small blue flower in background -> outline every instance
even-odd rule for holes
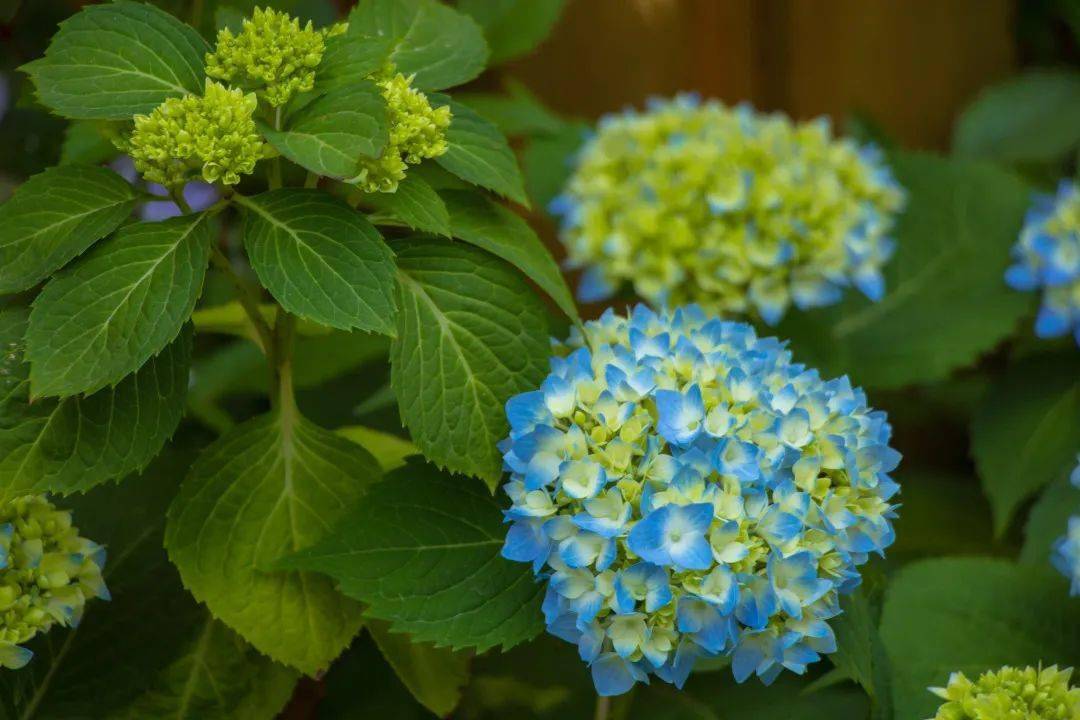
[[[1063,573],[1070,582],[1070,595],[1080,595],[1080,513],[1069,518],[1066,534],[1055,541],[1052,547],[1052,554],[1051,559],[1054,566]],[[1071,483],[1080,489],[1080,457],[1078,457],[1078,463],[1071,473]]]
[[[1006,270],[1005,280],[1011,288],[1024,291],[1042,290],[1042,303],[1035,323],[1035,334],[1041,338],[1052,338],[1072,333],[1080,345],[1080,190],[1072,181],[1062,181],[1055,196],[1043,195],[1037,196],[1027,214],[1019,239],[1012,252],[1014,264]]]
[[[145,221],[159,221],[182,215],[181,209],[169,198],[165,187],[155,183],[145,183],[146,189],[152,194],[161,196],[162,200],[146,202],[138,210],[140,218]],[[220,199],[220,192],[214,185],[198,180],[187,182],[183,189],[183,197],[194,212],[205,210]],[[134,166],[132,159],[127,155],[121,155],[110,163],[111,168],[135,186],[143,183]]]
[[[630,110],[603,118],[574,160],[575,169],[563,193],[549,207],[562,221],[561,238],[567,249],[569,266],[583,270],[577,296],[586,303],[608,299],[626,283],[653,306],[694,302],[726,316],[751,315],[775,325],[792,305],[804,309],[836,303],[849,285],[876,302],[886,292],[882,269],[893,253],[894,243],[889,234],[906,197],[877,149],[834,137],[827,120],[796,124],[782,115],[758,113],[743,105],[731,109],[716,101],[702,102],[694,95],[681,95],[671,100],[652,100],[645,112]]]
[[[698,658],[729,654],[738,681],[755,674],[768,684],[785,668],[797,673],[837,647],[828,621],[840,613],[839,597],[859,585],[859,566],[892,543],[898,485],[888,477],[899,461],[885,414],[868,408],[865,395],[845,378],[824,381],[816,371],[794,362],[783,342],[757,337],[751,325],[711,318],[696,304],[658,313],[638,305],[627,318],[610,311],[556,345],[550,374],[539,390],[520,394],[506,403],[511,434],[501,445],[510,478],[503,487],[511,499],[503,556],[530,564],[547,587],[543,610],[549,632],[576,645],[601,695],[617,695],[654,676],[681,687]]]

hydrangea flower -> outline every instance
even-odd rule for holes
[[[1070,582],[1070,595],[1080,595],[1080,514],[1072,516],[1069,520],[1066,534],[1055,541],[1052,547],[1052,563]],[[1070,479],[1073,485],[1080,489],[1080,457],[1078,457],[1078,465],[1073,469]]]
[[[448,106],[433,108],[424,93],[412,87],[412,78],[396,72],[393,64],[388,64],[372,77],[387,103],[390,132],[389,140],[379,159],[365,160],[360,174],[351,180],[366,192],[394,192],[405,176],[407,165],[419,163],[423,160],[438,157],[448,150],[445,133],[453,117]]]
[[[137,169],[146,180],[170,188],[179,187],[198,175],[208,183],[237,184],[241,176],[253,172],[257,161],[263,156],[263,145],[252,117],[257,104],[256,95],[228,88],[207,79],[203,97],[191,95],[166,100],[148,115],[135,115],[133,133],[120,147],[131,156]]]
[[[76,626],[81,618],[86,600],[92,598],[110,599],[101,574],[105,561],[105,549],[81,536],[73,525],[70,512],[58,510],[42,496],[27,496],[0,504],[0,667],[15,669],[23,666],[32,658],[32,652],[21,645],[41,632],[47,632],[53,625]]]
[[[793,303],[800,309],[837,303],[843,288],[852,284],[873,300],[881,299],[885,289],[881,269],[893,253],[894,243],[888,236],[905,196],[876,147],[833,138],[827,120],[796,124],[784,116],[759,114],[744,104],[731,109],[714,100],[702,104],[694,95],[681,95],[672,100],[653,100],[643,114],[632,110],[605,117],[576,158],[576,168],[564,192],[550,207],[562,220],[562,236],[571,266],[585,268],[578,293],[583,302],[608,298],[626,282],[653,306],[694,302],[723,314],[754,314],[773,325]]]
[[[322,59],[325,49],[325,37],[346,31],[346,25],[337,25],[321,30],[314,29],[310,21],[302,28],[299,20],[277,10],[256,8],[251,18],[243,21],[241,32],[235,35],[228,27],[219,31],[214,52],[206,54],[206,75],[257,93],[273,107],[282,106],[296,94],[313,90],[315,71]]]
[[[1080,717],[1080,688],[1069,688],[1072,668],[1060,670],[1055,666],[1044,668],[1027,667],[1022,669],[1005,666],[999,670],[985,672],[973,682],[961,672],[952,673],[946,688],[930,688],[932,692],[946,701],[938,710],[933,720],[1073,720]]]
[[[1027,214],[1019,239],[1012,252],[1014,263],[1006,272],[1005,279],[1010,287],[1023,291],[1042,290],[1042,304],[1035,323],[1035,334],[1042,338],[1058,337],[1071,332],[1080,345],[1080,190],[1072,181],[1063,181],[1059,186],[1056,196],[1044,195],[1037,196]]]
[[[785,668],[797,673],[837,647],[828,620],[840,613],[838,598],[860,584],[859,566],[893,543],[896,484],[889,476],[901,457],[889,445],[891,430],[884,413],[868,408],[864,393],[844,378],[823,380],[816,371],[794,362],[782,341],[757,337],[751,325],[711,318],[697,305],[656,313],[639,304],[628,318],[609,311],[556,346],[550,374],[538,390],[511,397],[506,406],[511,431],[501,448],[510,477],[504,487],[512,502],[503,556],[530,564],[547,587],[543,610],[549,632],[577,645],[600,695],[617,695],[653,675],[681,687],[698,658],[731,654],[734,676],[741,682],[754,673],[768,684]]]

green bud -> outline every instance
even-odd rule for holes
[[[999,670],[986,672],[973,682],[960,672],[953,673],[946,688],[931,688],[931,692],[946,700],[935,716],[934,720],[1074,720],[1080,716],[1080,688],[1069,688],[1072,669],[1059,670],[1056,666],[1045,668],[1014,668],[1006,666]]]

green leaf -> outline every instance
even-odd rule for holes
[[[362,203],[373,207],[381,214],[412,229],[448,237],[451,233],[449,213],[443,201],[435,190],[422,179],[411,172],[399,183],[395,192],[389,193],[377,192],[362,194]],[[380,218],[374,217],[374,222],[381,225]]]
[[[297,673],[267,659],[207,612],[200,627],[193,628],[194,634],[183,653],[159,674],[152,686],[121,712],[112,714],[110,718],[134,720],[177,720],[189,718],[193,720],[263,720],[277,715],[289,700],[298,677]]]
[[[926,691],[929,686],[946,686],[950,672],[961,671],[970,676],[1006,665],[1077,665],[1080,661],[1080,603],[1070,601],[1064,579],[1048,568],[1025,567],[1001,560],[946,558],[918,562],[903,569],[891,581],[883,610],[881,632],[893,669],[894,704],[897,718],[929,718],[942,701]]]
[[[293,407],[259,417],[235,427],[200,455],[169,510],[165,545],[187,588],[219,618],[267,656],[311,674],[325,668],[346,647],[362,623],[360,605],[338,594],[328,580],[303,572],[267,572],[271,564],[279,558],[317,543],[345,512],[357,504],[367,484],[380,477],[376,461],[359,446],[322,429],[299,416]]]
[[[484,68],[488,55],[488,49],[481,29],[471,18],[435,0],[362,0],[349,15],[349,33],[392,39],[394,46],[390,59],[405,76],[414,75],[413,85],[422,90],[437,90],[459,85],[475,78]]]
[[[847,677],[858,683],[871,699],[873,720],[892,720],[891,673],[888,659],[878,631],[876,614],[871,606],[863,588],[855,593],[844,597],[841,603],[843,613],[829,621],[837,638],[837,651],[829,656],[836,667]]]
[[[574,321],[579,319],[573,297],[553,257],[527,222],[515,213],[475,192],[465,191],[443,191],[442,195],[450,212],[452,232],[454,236],[479,247],[511,263],[548,294],[565,314]]]
[[[71,121],[65,131],[58,165],[69,165],[82,163],[94,165],[106,162],[116,157],[120,153],[106,131],[106,127],[113,124],[99,121]]]
[[[315,91],[328,92],[367,81],[370,75],[380,70],[384,66],[395,46],[394,38],[387,37],[378,37],[356,34],[346,34],[327,38],[324,54],[316,72]]]
[[[398,251],[399,283],[398,333],[391,349],[391,378],[403,419],[419,449],[438,466],[481,477],[494,489],[502,476],[502,460],[496,445],[510,430],[502,407],[510,396],[538,387],[545,373],[549,351],[545,307],[514,270],[501,261],[478,250],[459,245],[434,241],[406,243]]]
[[[1080,73],[1064,70],[1035,70],[1017,76],[985,90],[961,115],[957,121],[953,138],[953,150],[958,155],[1006,162],[1039,163],[1059,161],[1075,150],[1080,142]]]
[[[902,507],[898,518],[895,522],[896,542],[888,551],[889,559],[902,561],[949,554],[983,554],[994,545],[991,508],[975,477],[913,467],[906,460],[901,480]],[[932,428],[934,420],[929,418],[924,421]],[[894,416],[890,408],[890,420]]]
[[[1031,298],[1008,288],[1002,279],[1029,202],[1029,189],[1013,175],[989,165],[916,154],[892,155],[897,180],[909,191],[907,208],[897,223],[897,253],[885,267],[887,295],[875,304],[849,290],[842,304],[807,313],[791,313],[776,334],[792,339],[797,357],[831,375],[849,373],[857,383],[882,389],[942,379],[955,369],[969,364],[1010,334],[1028,310]]]
[[[413,455],[418,455],[419,451],[413,443],[401,437],[367,427],[357,425],[337,429],[338,434],[360,445],[372,455],[378,462],[384,473],[404,466],[407,458]]]
[[[132,115],[148,113],[167,98],[193,93],[201,93],[204,86],[204,55],[210,48],[197,32],[165,12],[149,4],[122,1],[88,6],[61,24],[44,57],[23,67],[34,80],[40,100],[57,113],[67,118],[129,120]]]
[[[468,683],[470,654],[463,652],[455,652],[426,643],[412,643],[406,635],[391,632],[387,623],[372,620],[366,626],[374,641],[399,678],[417,700],[438,717],[447,717],[460,703],[463,687]]]
[[[1072,485],[1067,474],[1048,486],[1032,508],[1025,529],[1025,539],[1020,558],[1021,562],[1045,568],[1051,555],[1051,548],[1054,541],[1066,534],[1069,520],[1072,516],[1080,514],[1080,489]]]
[[[497,127],[466,106],[441,95],[431,95],[433,106],[449,105],[453,116],[446,134],[449,147],[444,154],[436,158],[436,162],[447,170],[468,182],[493,191],[528,208],[529,202],[515,157],[506,140]]]
[[[465,103],[479,114],[497,125],[502,133],[509,136],[547,136],[559,134],[568,124],[549,110],[523,85],[517,82],[507,82],[507,94],[485,93],[459,93],[455,95],[458,100]]]
[[[290,160],[316,174],[339,179],[350,179],[358,174],[361,157],[378,157],[388,140],[388,124],[386,103],[376,86],[371,81],[364,81],[326,93],[299,110],[290,120],[288,130],[277,131],[262,123],[259,128],[270,144]]]
[[[459,9],[471,16],[483,27],[485,36],[491,49],[491,64],[501,63],[530,53],[547,37],[558,20],[565,4],[565,0],[460,0]]]
[[[522,158],[529,195],[539,208],[546,209],[554,198],[561,193],[573,169],[573,159],[583,143],[590,129],[585,123],[572,123],[565,126],[561,131],[554,135],[534,138],[523,151]]]
[[[191,314],[202,287],[210,252],[210,221],[207,212],[164,220],[127,225],[73,266],[54,277],[34,301],[27,336],[27,356],[30,361],[31,398],[92,392],[116,383],[139,368],[174,339]]]
[[[111,232],[130,215],[138,200],[138,195],[131,185],[115,173],[104,168],[79,165],[51,168],[30,179],[16,190],[14,196],[0,207],[0,294],[21,292],[34,286]]]
[[[108,602],[92,600],[80,625],[70,630],[58,627],[32,641],[33,661],[19,672],[0,673],[0,717],[30,720],[115,717],[215,719],[220,718],[270,718],[289,696],[295,676],[249,649],[235,644],[236,659],[223,674],[221,643],[216,641],[214,654],[199,653],[197,643],[210,618],[183,588],[162,547],[165,510],[196,451],[191,437],[179,437],[141,476],[121,485],[98,486],[88,493],[64,499],[59,505],[70,509],[81,534],[107,546],[108,558],[103,573],[113,599]],[[145,702],[151,695],[162,701],[154,714]],[[205,693],[210,671],[214,674],[216,694]],[[190,670],[181,687],[180,673],[185,666]],[[214,640],[218,641],[225,636],[215,628]]]
[[[528,565],[505,560],[500,554],[506,532],[498,502],[480,482],[460,476],[451,476],[417,460],[389,474],[386,480],[370,488],[362,502],[355,504],[325,539],[307,550],[279,561],[279,567],[325,573],[335,579],[343,593],[366,604],[366,616],[389,621],[394,632],[409,632],[416,641],[457,648],[476,647],[479,652],[496,645],[507,648],[536,636],[544,628],[540,606],[543,586],[535,581]]]
[[[45,492],[60,494],[85,491],[94,486],[144,468],[170,438],[177,427],[184,410],[192,346],[191,331],[184,332],[134,374],[113,387],[103,389],[92,395],[29,402],[29,371],[22,354],[28,313],[19,308],[0,310],[0,416],[0,498]]]
[[[299,316],[338,329],[357,329],[390,334],[394,332],[394,270],[393,255],[373,226],[341,200],[317,190],[281,189],[237,201],[246,209],[243,236],[251,264],[262,283],[286,310]]]
[[[344,720],[352,718],[391,718],[395,720],[432,720],[431,712],[418,703],[397,676],[368,633],[362,633],[350,649],[332,666],[325,679],[325,696],[320,700],[316,717],[320,720]]]
[[[1073,466],[1076,452],[1080,446],[1080,364],[1071,352],[1067,354],[1032,357],[1016,364],[988,390],[972,421],[972,452],[985,491],[993,508],[995,532],[999,535],[1006,530],[1019,504]]]

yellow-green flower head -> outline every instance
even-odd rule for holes
[[[876,148],[833,137],[827,120],[796,124],[784,116],[759,114],[746,106],[729,108],[716,101],[701,103],[695,96],[681,95],[672,100],[653,100],[643,114],[632,110],[605,118],[577,156],[575,173],[550,209],[563,219],[562,235],[571,266],[585,269],[578,295],[585,301],[603,300],[629,282],[639,296],[656,306],[695,302],[726,315],[757,315],[770,324],[779,320],[792,303],[801,309],[835,303],[846,286],[854,285],[874,301],[885,293],[881,270],[895,248],[888,235],[905,197]]]
[[[70,512],[58,510],[42,496],[26,496],[0,505],[0,667],[15,669],[23,666],[32,658],[32,652],[21,646],[40,632],[47,632],[53,625],[76,626],[81,618],[86,600],[92,598],[110,599],[101,574],[105,561],[105,549],[81,536],[73,525]]]
[[[262,157],[263,145],[252,116],[257,104],[256,95],[228,88],[207,79],[203,97],[190,95],[166,100],[149,115],[137,115],[134,119],[134,130],[125,148],[132,158],[136,168],[147,180],[170,188],[179,187],[197,175],[207,182],[231,185],[238,183],[241,175],[253,172],[256,162]]]
[[[206,72],[209,76],[256,92],[274,107],[282,106],[295,94],[309,91],[313,88],[316,68],[320,64],[325,48],[325,37],[336,30],[314,30],[310,21],[302,27],[297,19],[276,10],[255,8],[252,18],[244,20],[241,32],[235,35],[227,27],[218,33],[215,51],[206,55]]]
[[[365,162],[362,171],[354,181],[366,192],[394,192],[405,175],[407,165],[420,163],[425,159],[438,157],[447,151],[446,131],[452,119],[450,108],[446,107],[433,108],[424,93],[412,87],[412,78],[396,72],[391,64],[372,77],[388,106],[388,122],[390,130],[388,144],[379,158]]]
[[[1040,669],[1029,667],[1021,669],[1005,666],[999,670],[985,672],[973,682],[960,672],[953,673],[946,688],[931,688],[931,692],[946,700],[936,713],[934,720],[1075,720],[1080,717],[1080,688],[1069,688],[1072,669],[1058,670],[1056,666]]]

